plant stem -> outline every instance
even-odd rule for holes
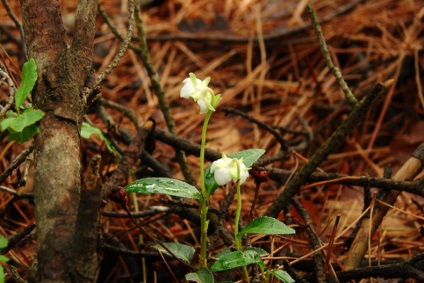
[[[209,221],[207,219],[207,215],[209,203],[209,196],[206,190],[205,181],[205,172],[204,163],[205,159],[206,139],[207,126],[209,122],[211,116],[213,112],[209,110],[206,115],[203,125],[202,130],[201,144],[200,157],[200,168],[201,190],[202,198],[200,202],[201,231],[201,240],[200,238],[201,248],[199,260],[202,267],[207,267],[207,237],[208,225]]]
[[[238,237],[239,229],[239,225],[241,212],[242,204],[241,193],[240,172],[240,165],[237,161],[237,180],[238,178],[237,187],[237,205],[235,219],[234,235],[236,246],[237,251],[241,251],[242,249],[242,239]],[[246,266],[242,266],[244,276],[247,282],[250,282],[249,274]]]
[[[238,182],[237,187],[237,205],[235,218],[234,237],[235,237],[236,249],[240,252],[242,248],[241,243],[241,238],[240,240],[238,236],[239,230],[239,225],[241,210],[242,203],[241,200],[241,195],[240,182]],[[239,168],[238,166],[238,170],[239,172]]]

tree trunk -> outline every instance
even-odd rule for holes
[[[38,267],[33,280],[37,282],[84,282],[79,274],[81,268],[73,247],[79,244],[79,239],[74,236],[80,199],[81,179],[80,148],[80,128],[86,105],[83,89],[91,78],[92,53],[95,28],[94,23],[97,4],[97,0],[81,0],[78,5],[74,38],[71,47],[67,46],[65,34],[58,0],[21,0],[23,25],[28,56],[35,59],[38,69],[38,79],[33,96],[36,107],[47,113],[40,125],[40,134],[35,137],[35,168],[34,185],[37,238],[37,253]],[[85,274],[86,281],[93,281],[93,276]],[[94,239],[92,245],[97,245]]]

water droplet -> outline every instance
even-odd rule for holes
[[[156,184],[152,184],[150,185],[146,185],[145,188],[146,192],[153,191],[156,186]]]
[[[226,269],[230,268],[230,263],[226,261],[223,261],[222,264],[223,268]]]
[[[179,190],[180,189],[167,187],[164,189],[170,191],[174,192],[178,192]]]

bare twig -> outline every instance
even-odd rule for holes
[[[243,112],[236,109],[232,109],[225,107],[221,107],[223,108],[219,109],[225,113],[229,113],[237,115],[242,117],[248,120],[269,132],[277,139],[280,144],[283,151],[287,152],[289,151],[289,147],[287,143],[280,133],[277,132],[273,127],[266,124]]]
[[[352,176],[335,173],[326,173],[316,172],[311,175],[309,181],[312,183],[307,185],[309,187],[317,186],[323,183],[330,184],[340,184],[353,186],[372,187],[380,188],[385,191],[395,190],[408,192],[414,194],[419,195],[424,197],[424,179],[420,179],[413,181],[405,181],[390,179],[380,178],[365,176]],[[280,183],[285,183],[289,178],[293,171],[279,169],[275,168],[271,168],[269,178]]]
[[[34,229],[35,227],[35,223],[32,223],[27,226],[21,231],[14,235],[8,239],[8,243],[6,247],[0,250],[0,253],[3,254],[7,253],[9,250],[15,247],[20,243],[27,238]]]
[[[7,0],[2,0],[3,5],[5,8],[9,16],[15,24],[16,27],[19,31],[21,39],[20,44],[24,54],[25,60],[29,59],[26,51],[26,47],[24,34],[21,22],[20,22],[11,8]]]
[[[361,102],[356,104],[354,108],[347,118],[343,121],[333,134],[329,137],[325,143],[320,147],[287,185],[286,187],[273,203],[265,214],[272,217],[278,216],[279,212],[287,205],[299,190],[301,186],[309,180],[310,176],[315,170],[328,156],[328,155],[344,141],[344,137],[352,131],[364,118],[369,109],[376,100],[387,92],[387,87],[391,84],[391,80],[386,82],[378,84],[371,93],[364,98]]]
[[[338,68],[334,65],[327,45],[320,25],[315,12],[311,5],[308,4],[307,6],[310,17],[312,21],[315,32],[321,47],[321,51],[325,59],[327,66],[335,77],[337,82],[345,94],[348,101],[353,105],[354,105],[358,102],[354,95],[350,90],[341,73]]]
[[[147,43],[146,36],[143,26],[142,19],[141,20],[140,1],[136,6],[136,23],[138,38],[139,38],[140,52],[136,52],[141,58],[148,73],[154,90],[159,102],[159,105],[163,114],[168,128],[171,133],[176,134],[175,122],[170,111],[169,104],[166,98],[165,93],[160,83],[159,76],[156,69],[154,68]],[[177,160],[181,167],[182,172],[187,182],[191,184],[196,184],[196,180],[193,178],[190,167],[187,162],[185,156],[184,151],[177,149],[176,152]]]
[[[97,78],[95,87],[97,87],[105,78],[116,66],[124,55],[128,48],[128,46],[131,40],[134,20],[134,6],[135,8],[134,0],[129,0],[129,12],[128,29],[126,37],[122,40],[122,43],[117,53],[112,61],[106,68]],[[99,5],[99,9],[101,9],[100,3]]]
[[[34,144],[32,144],[29,146],[16,157],[13,161],[0,175],[0,184],[3,183],[6,178],[11,174],[12,174],[13,170],[17,168],[21,163],[25,161],[29,154],[31,154],[34,148]]]
[[[99,99],[98,102],[100,105],[114,109],[120,112],[126,117],[127,117],[138,129],[139,125],[138,119],[137,119],[133,110],[124,106],[123,105],[109,100],[103,99]]]
[[[305,227],[309,238],[309,241],[313,250],[318,250],[321,248],[321,244],[319,238],[315,229],[312,221],[308,213],[304,207],[300,203],[297,199],[292,199],[291,203],[296,210],[297,210],[299,214],[303,219],[305,223]],[[325,277],[324,269],[324,265],[325,259],[321,250],[313,255],[315,266],[315,272],[317,281],[322,283],[326,282]]]
[[[152,63],[143,27],[142,20],[140,16],[140,8],[138,3],[135,7],[135,17],[138,36],[140,47],[138,47],[130,43],[129,46],[133,51],[141,57],[151,80],[152,86],[158,99],[160,107],[165,119],[168,129],[172,134],[176,134],[175,123],[170,112],[168,101],[166,99],[164,91],[160,84],[159,76]],[[184,176],[188,183],[195,184],[195,181],[191,174],[190,169],[186,161],[185,156],[183,151],[177,149],[176,152],[177,158],[182,170]],[[123,36],[119,32],[113,24],[110,19],[99,4],[99,12],[105,20],[111,30],[120,40],[124,40]]]
[[[381,200],[389,205],[389,206],[378,203],[376,204],[372,218],[366,219],[362,222],[353,242],[348,254],[345,265],[346,269],[355,269],[359,266],[368,248],[368,242],[363,240],[373,236],[375,232],[381,223],[389,208],[396,200],[401,191],[394,190],[390,192],[386,192],[382,195]],[[416,149],[412,155],[392,178],[395,180],[401,180],[413,178],[423,166],[424,162],[424,142]]]
[[[6,69],[4,70],[3,71],[2,64],[0,64],[0,84],[1,82],[1,81],[5,81],[8,85],[9,99],[5,106],[4,107],[0,106],[0,119],[2,119],[6,113],[12,106],[14,104],[15,94],[15,93],[17,89],[12,79],[9,75]]]
[[[413,282],[424,282],[424,273],[422,267],[424,258],[424,254],[420,254],[411,258],[397,263],[384,265],[373,266],[369,266],[346,271],[341,271],[336,273],[338,279],[342,282],[352,282],[352,280],[357,280],[372,277],[378,277],[387,279],[392,278],[404,278],[402,279],[412,278],[417,280]]]

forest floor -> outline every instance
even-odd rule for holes
[[[153,65],[157,70],[176,125],[177,136],[200,145],[203,118],[195,102],[179,97],[183,81],[191,71],[200,79],[211,77],[210,87],[222,96],[222,101],[210,120],[207,139],[207,148],[228,154],[251,148],[266,149],[265,158],[281,153],[287,144],[289,151],[285,158],[263,164],[267,171],[281,169],[286,173],[284,181],[266,180],[258,188],[251,177],[242,186],[242,220],[247,224],[255,193],[259,189],[253,216],[262,216],[284,189],[291,172],[297,172],[331,135],[352,110],[342,89],[326,64],[306,9],[307,1],[225,0],[163,0],[142,8],[142,16]],[[334,63],[340,70],[352,92],[360,99],[372,91],[377,84],[394,79],[388,93],[374,104],[362,123],[351,129],[350,133],[319,167],[315,172],[344,174],[346,180],[362,177],[382,177],[390,171],[394,174],[424,140],[424,97],[422,85],[424,69],[423,34],[424,1],[377,0],[373,1],[312,1],[311,5],[316,11]],[[379,201],[374,197],[383,189],[344,183],[334,180],[308,181],[295,196],[309,214],[324,251],[335,270],[342,270],[348,251],[347,242],[362,214],[365,200],[372,207]],[[106,244],[99,282],[142,282],[142,265],[151,282],[171,282],[170,273],[157,252],[149,247],[153,242],[137,228],[120,207],[111,202],[105,208],[101,222]],[[377,265],[396,260],[404,260],[424,252],[423,229],[424,225],[423,194],[402,192],[374,236],[362,239],[370,244],[363,265]],[[102,85],[101,98],[122,105],[134,112],[141,124],[153,117],[158,129],[166,129],[166,123],[140,57],[130,49]],[[130,195],[130,211],[149,212],[138,219],[146,229],[164,242],[179,242],[196,246],[198,239],[196,221],[178,213],[161,212],[160,207],[175,207],[188,205],[162,195]],[[300,275],[313,274],[311,246],[303,218],[293,208],[279,215],[280,220],[297,230],[293,236],[250,236],[251,245],[266,247],[270,253],[267,262],[271,265],[285,258]],[[0,191],[0,234],[11,237],[34,222],[34,204],[26,199],[17,200],[8,192]],[[19,32],[0,4],[0,59],[18,81],[23,60],[22,49],[12,38],[19,39]],[[97,74],[109,64],[121,44],[115,37],[102,17],[98,15],[94,54],[94,67]],[[125,151],[125,137],[134,135],[136,130],[131,121],[117,109],[107,108],[114,125],[107,125],[95,114],[88,114],[89,119]],[[97,137],[82,141],[83,177],[89,166],[90,158],[99,152],[102,156],[101,173],[105,180],[112,174],[119,161]],[[163,169],[177,179],[185,179],[175,156],[176,142],[158,138],[150,153]],[[34,234],[30,234],[21,244],[9,252],[8,256],[18,263],[18,271],[24,279],[35,257],[36,241]],[[26,162],[0,185],[23,194],[32,192],[33,164]],[[104,9],[121,33],[126,33],[128,1],[101,1]],[[4,171],[20,152],[31,143],[10,142],[4,134],[0,141],[0,173]],[[211,206],[218,210],[225,204],[230,205],[224,223],[226,229],[233,230],[236,199],[228,203],[226,197],[233,189],[229,185],[216,191],[211,200]],[[71,40],[77,1],[61,1],[65,24]],[[154,169],[139,162],[127,182],[143,177],[157,175]],[[195,179],[199,180],[199,156],[189,151],[187,159]],[[180,278],[187,271],[168,259],[175,275]],[[226,245],[217,239],[209,251],[214,255]],[[19,0],[8,0],[12,9],[20,19]],[[386,282],[382,280],[366,278],[354,282]],[[0,89],[1,100],[8,97],[3,85]],[[279,141],[269,128],[283,138],[286,145]],[[412,279],[402,278],[394,282],[416,282]],[[330,251],[327,244],[334,239]],[[414,179],[422,177],[420,173]]]

